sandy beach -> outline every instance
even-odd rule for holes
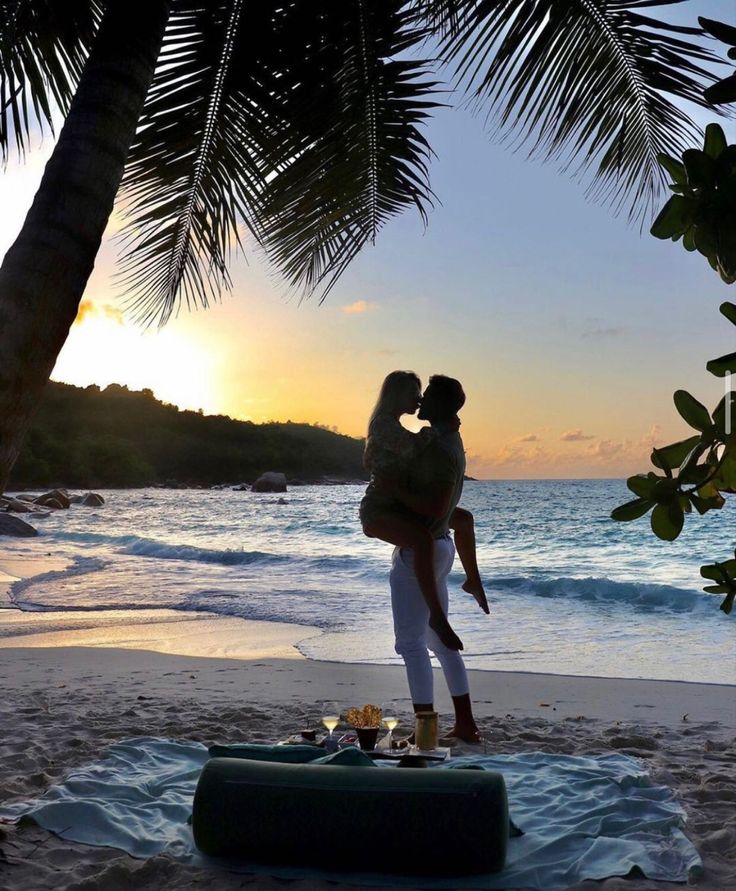
[[[94,760],[112,743],[130,736],[149,735],[205,742],[271,741],[317,720],[321,701],[332,698],[348,705],[395,698],[408,714],[409,701],[401,668],[306,661],[293,646],[316,628],[193,615],[184,622],[161,616],[131,625],[126,616],[98,614],[93,619],[74,613],[34,615],[4,609],[0,615],[0,628],[22,624],[23,636],[6,637],[0,645],[0,723],[5,730],[0,746],[0,799],[36,797],[73,767]],[[502,753],[535,750],[571,754],[622,752],[644,759],[654,779],[675,789],[689,814],[688,833],[704,859],[705,875],[697,886],[708,891],[736,886],[736,714],[732,686],[497,672],[472,672],[472,686],[486,751]],[[209,885],[212,875],[162,856],[138,861],[118,851],[66,842],[36,827],[4,825],[1,836],[0,889],[189,889]],[[218,889],[277,886],[277,880],[226,874],[218,876]],[[666,886],[648,880],[611,878],[602,883],[603,889],[652,889]],[[438,707],[447,721],[449,701],[438,676]],[[471,752],[473,747],[456,745],[457,752]]]

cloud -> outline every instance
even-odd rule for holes
[[[581,429],[577,429],[575,430],[567,431],[560,436],[560,440],[564,442],[581,442],[595,439],[595,435],[588,435],[583,433]]]
[[[648,469],[649,454],[653,445],[661,444],[661,429],[655,425],[637,438],[620,440],[588,438],[596,441],[572,447],[551,448],[535,442],[523,442],[524,437],[481,454],[467,454],[468,461],[472,466],[470,471],[473,476],[498,476],[504,478],[545,476],[562,478],[584,476],[611,476],[624,477]],[[575,443],[579,440],[567,440]]]
[[[385,348],[377,351],[378,355],[386,357],[392,357],[398,355],[398,350]]]
[[[377,308],[377,304],[362,300],[358,300],[350,304],[341,306],[342,312],[346,314],[362,314],[373,310]]]
[[[628,447],[628,443],[612,441],[613,440],[604,439],[592,444],[586,448],[586,452],[591,458],[598,459],[605,461],[622,454]]]
[[[518,438],[515,442],[522,443],[532,443],[539,442],[540,438],[535,434],[528,434]]]
[[[74,324],[78,325],[83,323],[87,318],[96,317],[102,317],[110,320],[120,325],[124,324],[123,314],[119,309],[109,304],[97,304],[90,299],[84,298],[80,303],[77,315]]]

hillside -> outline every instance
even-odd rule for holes
[[[167,484],[208,485],[252,481],[266,470],[282,471],[289,477],[309,479],[331,476],[343,478],[363,478],[362,441],[307,424],[281,423],[257,424],[182,410],[157,400],[150,390],[130,391],[125,386],[111,385],[103,390],[96,386],[84,388],[52,382],[48,386],[25,443],[24,450],[14,468],[8,488],[59,485],[87,487],[119,487]]]

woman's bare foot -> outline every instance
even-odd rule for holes
[[[472,595],[481,608],[486,614],[490,614],[490,611],[487,599],[482,582],[479,577],[477,580],[466,579],[462,586],[463,590]]]
[[[443,615],[429,618],[429,627],[436,633],[440,640],[448,649],[456,651],[464,649],[463,643],[451,627],[446,617]]]

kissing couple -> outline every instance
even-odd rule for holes
[[[371,478],[360,506],[360,519],[365,535],[394,545],[390,582],[396,652],[404,659],[414,711],[434,711],[433,676],[429,651],[437,657],[443,671],[455,708],[455,725],[450,735],[474,744],[481,741],[472,711],[467,673],[460,651],[464,646],[448,620],[449,599],[447,581],[457,551],[467,576],[462,588],[473,596],[486,615],[490,612],[476,560],[474,520],[470,512],[458,506],[462,492],[466,466],[458,413],[465,403],[465,394],[459,381],[442,375],[433,375],[423,393],[418,375],[407,371],[392,371],[385,379],[369,423],[364,462]],[[402,426],[400,417],[418,412],[417,417],[430,424],[415,435]]]

